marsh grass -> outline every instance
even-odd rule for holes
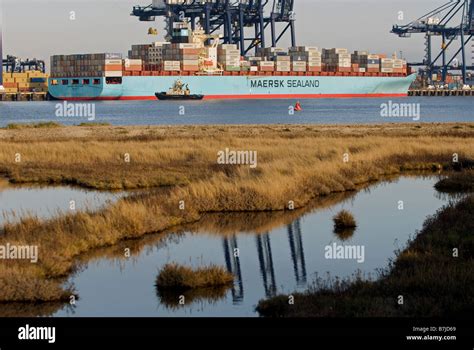
[[[435,187],[438,191],[450,193],[457,192],[474,192],[474,169],[469,171],[465,171],[457,173],[450,174],[448,177],[441,180],[435,184]]]
[[[357,226],[357,224],[353,214],[346,210],[341,210],[340,212],[333,217],[334,224],[334,228],[335,232],[339,232],[350,229],[355,229]]]
[[[54,128],[58,128],[63,127],[63,125],[59,123],[55,122],[40,122],[38,123],[11,123],[6,126],[6,129],[12,130],[25,129],[41,129]]]
[[[78,125],[78,126],[83,127],[92,127],[107,126],[111,126],[111,124],[107,122],[83,122],[79,124]]]
[[[27,216],[18,223],[7,223],[0,230],[0,244],[11,242],[40,246],[40,260],[35,266],[12,262],[0,264],[0,301],[46,301],[63,300],[71,291],[62,287],[62,279],[74,271],[76,258],[91,250],[114,245],[123,240],[139,238],[147,234],[159,232],[175,226],[197,221],[206,212],[267,212],[288,210],[288,202],[293,200],[295,209],[302,208],[317,198],[325,197],[329,194],[355,190],[361,185],[409,170],[431,170],[451,167],[452,153],[460,154],[460,164],[471,164],[474,157],[474,131],[467,128],[460,130],[449,129],[444,125],[429,125],[421,137],[410,130],[411,126],[390,125],[386,126],[335,127],[319,126],[282,126],[158,127],[148,128],[128,127],[128,135],[117,135],[115,131],[125,129],[113,127],[89,128],[67,127],[47,129],[42,132],[32,129],[0,130],[0,174],[5,174],[12,183],[71,184],[99,189],[167,188],[165,192],[150,190],[125,198],[97,212],[81,212],[64,215],[46,221]],[[246,166],[216,167],[217,151],[227,148],[258,151],[258,168],[253,170]],[[350,163],[343,163],[343,155],[350,151]],[[131,155],[131,163],[125,163],[123,159],[124,152]],[[22,154],[22,162],[15,162],[15,153]],[[186,210],[179,210],[180,201],[186,202]]]

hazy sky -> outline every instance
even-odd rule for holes
[[[139,22],[137,18],[129,16],[133,5],[148,5],[152,0],[3,0],[3,17],[4,55],[11,54],[24,58],[33,57],[49,60],[51,54],[62,54],[96,52],[117,52],[126,53],[131,44],[144,43],[160,40],[160,36],[156,37],[147,35],[148,28],[154,25],[161,33],[165,23],[160,18],[154,23]],[[367,50],[374,53],[390,53],[403,51],[404,56],[411,60],[421,61],[423,54],[423,35],[416,35],[409,39],[403,39],[389,33],[393,24],[409,22],[448,0],[359,0],[296,0],[297,32],[298,44],[305,44],[322,47],[346,47],[352,50]],[[398,21],[399,11],[403,11],[405,21]],[[76,19],[70,20],[70,11],[75,11]],[[280,46],[288,46],[288,41],[284,41]]]

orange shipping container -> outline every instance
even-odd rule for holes
[[[122,71],[122,65],[105,65],[105,71]]]
[[[4,82],[3,84],[4,88],[18,88],[18,84],[17,83],[9,82]]]
[[[337,67],[336,71],[339,72],[351,72],[351,68],[349,67]]]
[[[140,65],[129,65],[131,66],[127,66],[123,69],[126,71],[140,71],[142,70],[142,66]]]
[[[189,65],[183,65],[183,71],[197,71],[199,70],[199,66]]]

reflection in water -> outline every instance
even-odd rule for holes
[[[227,270],[235,276],[235,280],[234,285],[232,289],[232,297],[234,304],[238,304],[242,302],[244,297],[244,290],[243,285],[242,274],[239,257],[238,251],[237,239],[234,234],[231,238],[223,237],[223,243],[224,253],[226,264]]]
[[[259,263],[265,291],[265,296],[270,297],[275,296],[277,291],[275,276],[273,261],[271,246],[270,237],[268,233],[263,235],[257,235],[256,238],[257,247]]]
[[[353,276],[356,270],[367,276],[387,266],[388,261],[395,258],[394,251],[403,246],[421,226],[426,216],[431,215],[444,204],[433,188],[436,178],[413,178],[405,177],[394,181],[384,182],[371,187],[371,191],[363,191],[332,195],[318,199],[311,205],[300,210],[271,213],[222,213],[206,215],[201,221],[181,227],[178,236],[175,227],[163,233],[143,237],[138,240],[126,241],[116,246],[92,252],[81,259],[86,267],[71,278],[80,297],[73,316],[162,316],[211,316],[215,317],[238,316],[255,317],[254,307],[259,300],[282,292],[305,291],[314,277],[328,274],[343,279]],[[185,305],[179,304],[179,295],[157,291],[154,284],[158,269],[171,261],[187,265],[202,264],[203,259],[208,263],[226,267],[235,277],[235,284],[224,291],[202,290],[185,292]],[[352,244],[365,246],[367,255],[363,265],[347,259],[327,260],[324,253],[327,245],[350,237]],[[347,231],[339,237],[335,235],[332,219],[333,213],[345,208],[351,210],[358,219],[357,235]],[[395,205],[402,197],[410,206],[410,210],[399,211]],[[130,247],[134,259],[124,259],[123,250]],[[59,316],[69,316],[64,309],[53,314]],[[120,261],[122,265],[112,264],[112,260]],[[239,255],[235,255],[235,249],[239,249]],[[159,302],[158,311],[154,306]]]
[[[301,223],[299,218],[292,223],[287,226],[288,230],[288,235],[291,253],[296,281],[298,286],[304,286],[307,282],[306,266],[304,252],[302,237]]]
[[[54,217],[63,215],[70,212],[71,201],[75,202],[75,210],[80,211],[96,211],[116,201],[126,194],[122,192],[109,192],[84,189],[68,186],[19,185],[11,184],[6,180],[0,177],[0,227],[7,223],[16,223],[23,219],[30,217],[44,219],[49,219]]]
[[[334,230],[334,234],[337,236],[339,240],[344,241],[348,240],[353,237],[354,234],[356,230],[356,228],[346,228],[342,229],[338,229]]]
[[[174,310],[198,303],[205,304],[214,304],[225,297],[229,288],[228,286],[220,286],[222,287],[192,289],[179,291],[167,289],[161,289],[156,286],[156,293],[161,305],[164,305],[166,309]]]

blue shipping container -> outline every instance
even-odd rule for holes
[[[31,82],[34,83],[44,83],[46,82],[46,78],[41,78],[37,77],[35,78],[31,78]]]

